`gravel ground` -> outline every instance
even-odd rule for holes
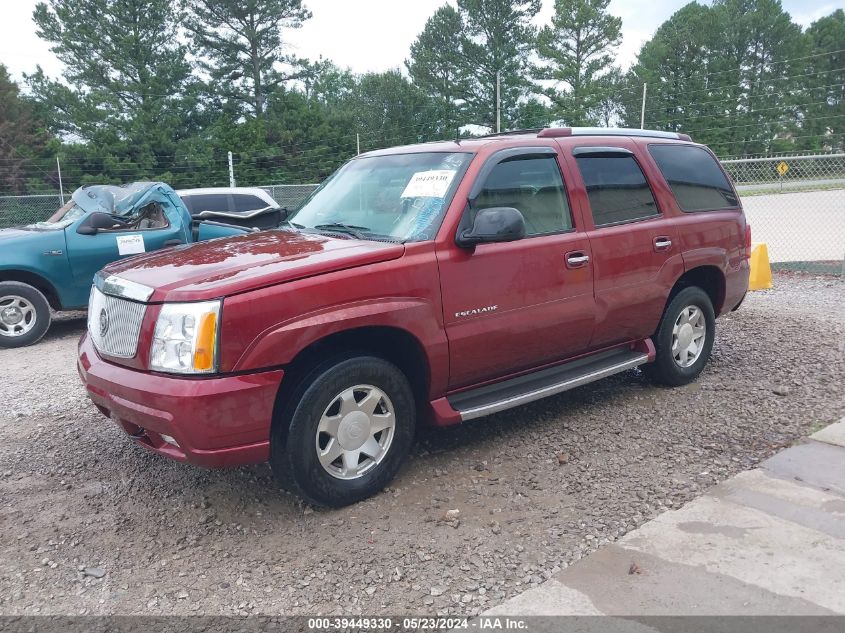
[[[277,488],[266,466],[214,472],[167,461],[133,445],[88,403],[75,373],[75,343],[85,324],[78,317],[57,324],[42,344],[22,351],[0,350],[2,412],[0,416],[0,614],[382,614],[425,613],[473,614],[522,591],[669,508],[677,508],[717,482],[753,465],[800,437],[845,415],[845,310],[845,281],[779,274],[773,291],[753,293],[738,312],[719,320],[713,360],[697,384],[674,390],[651,387],[636,370],[544,401],[449,430],[425,430],[392,488],[372,499],[338,511],[314,510]]]

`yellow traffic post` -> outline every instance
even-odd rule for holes
[[[752,245],[752,250],[750,260],[749,290],[755,290],[768,289],[772,288],[772,275],[766,243],[757,243]]]

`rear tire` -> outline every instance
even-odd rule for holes
[[[51,321],[51,312],[49,304],[44,295],[36,288],[24,283],[8,281],[0,283],[0,348],[14,348],[27,346],[37,343],[48,331]]]
[[[643,372],[655,383],[668,386],[681,386],[692,382],[698,378],[711,354],[715,336],[715,315],[710,297],[703,289],[694,286],[685,288],[672,298],[665,310],[653,339],[656,350],[655,362],[642,366]]]
[[[293,393],[290,404],[274,425],[271,435],[270,466],[282,485],[292,484],[296,492],[315,505],[339,507],[357,502],[377,493],[392,480],[409,452],[416,426],[416,411],[412,389],[405,375],[394,365],[380,358],[368,356],[356,356],[316,367]]]

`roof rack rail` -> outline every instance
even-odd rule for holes
[[[589,127],[541,127],[537,128],[516,129],[487,134],[476,137],[480,139],[501,137],[515,135],[523,135],[536,134],[538,138],[554,138],[576,136],[619,136],[659,138],[688,141],[692,140],[690,136],[686,134],[666,131],[631,128]]]
[[[530,128],[509,130],[495,133],[486,134],[474,138],[490,138],[513,135],[528,134],[539,134],[543,130],[550,128],[540,127],[538,128]]]
[[[690,136],[685,134],[665,131],[630,128],[575,127],[565,127],[561,128],[544,128],[538,133],[538,137],[544,138],[555,137],[584,136],[627,136],[661,138],[680,140],[691,141]]]

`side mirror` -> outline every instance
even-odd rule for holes
[[[459,230],[456,240],[457,245],[463,247],[470,247],[478,244],[515,241],[523,238],[526,231],[524,217],[517,209],[509,207],[493,207],[478,211],[471,228]]]
[[[81,235],[95,235],[101,230],[111,230],[124,228],[124,225],[117,221],[109,214],[101,212],[94,212],[89,215],[77,228],[76,232]]]

